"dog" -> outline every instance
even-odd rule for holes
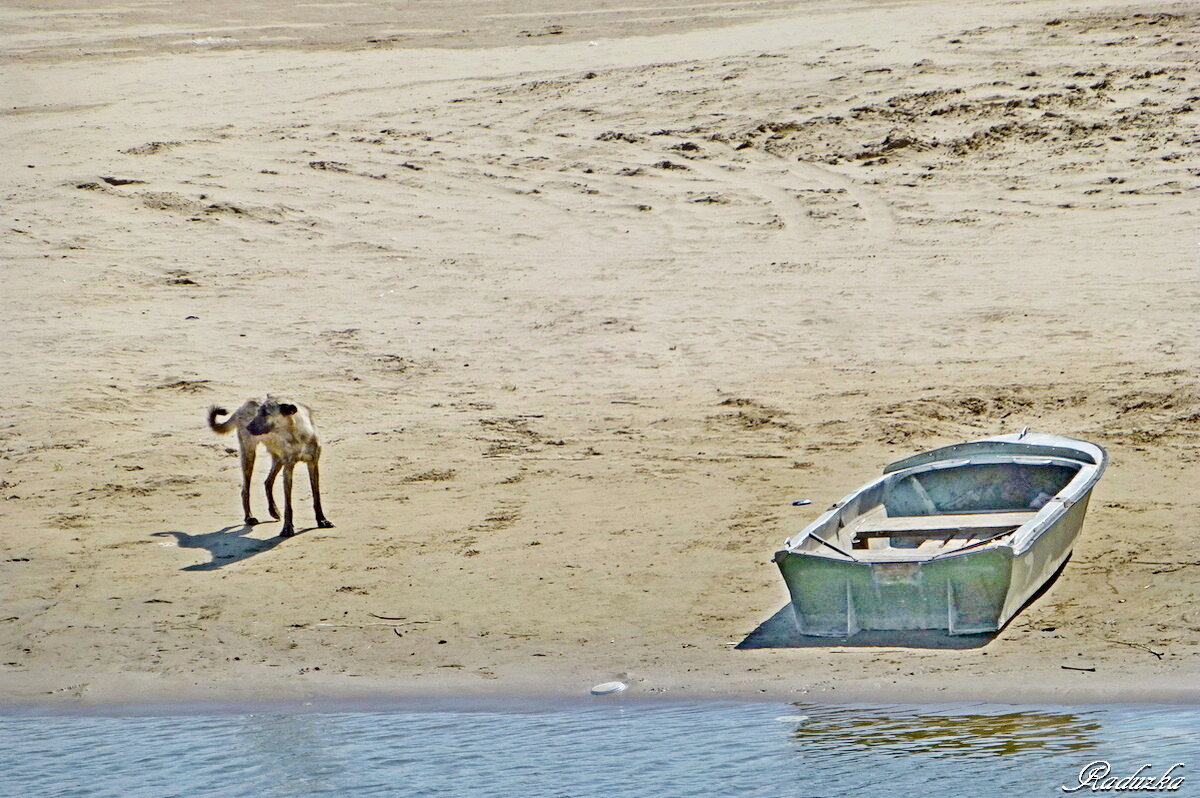
[[[279,520],[279,515],[273,493],[274,480],[282,469],[284,478],[284,515],[280,538],[294,536],[292,496],[293,470],[297,462],[307,463],[316,520],[318,528],[330,528],[334,526],[323,514],[319,489],[319,459],[321,450],[310,409],[300,404],[283,401],[269,394],[263,401],[248,400],[224,421],[216,420],[228,411],[215,405],[209,408],[207,419],[210,428],[218,434],[225,434],[237,430],[242,477],[241,495],[245,524],[252,526],[260,523],[252,516],[250,504],[250,485],[258,445],[263,443],[273,460],[265,482],[268,510],[272,518]]]

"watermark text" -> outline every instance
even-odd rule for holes
[[[1077,785],[1062,785],[1061,789],[1065,792],[1072,793],[1086,788],[1093,792],[1157,791],[1170,792],[1179,790],[1187,778],[1176,771],[1184,767],[1184,763],[1175,763],[1159,774],[1153,773],[1151,764],[1145,764],[1129,775],[1113,775],[1110,763],[1104,760],[1097,760],[1084,765],[1077,775]]]

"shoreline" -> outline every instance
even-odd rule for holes
[[[1194,707],[1200,705],[1200,688],[1184,675],[1130,684],[1120,679],[1085,674],[1070,685],[1071,677],[1036,688],[1017,682],[992,680],[983,688],[964,679],[940,687],[915,681],[896,683],[849,682],[841,686],[777,688],[744,686],[734,689],[712,680],[687,686],[651,687],[632,682],[627,691],[611,696],[591,696],[587,685],[519,683],[506,692],[448,679],[435,686],[400,686],[395,680],[367,679],[321,679],[286,687],[262,677],[238,680],[237,684],[172,685],[151,674],[140,674],[133,685],[94,683],[87,698],[24,700],[10,696],[0,699],[0,717],[149,716],[371,712],[541,711],[621,705],[740,703],[919,706],[975,704],[1052,707],[1157,706]]]

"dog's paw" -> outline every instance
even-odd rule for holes
[[[252,526],[256,525],[260,523],[257,519],[251,516],[247,516],[244,520],[244,524],[248,526]]]
[[[295,535],[294,528],[290,527],[286,527],[279,532],[279,537],[284,538],[289,538]]]
[[[334,524],[330,521],[326,519],[318,519],[317,524],[318,528],[333,528]]]

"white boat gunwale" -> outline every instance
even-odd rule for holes
[[[1013,434],[930,450],[895,462],[886,467],[880,476],[868,482],[834,504],[797,534],[787,539],[777,557],[785,553],[862,563],[907,562],[941,560],[974,553],[985,547],[1009,547],[1016,556],[1024,551],[1077,501],[1088,493],[1099,479],[1107,465],[1103,448],[1094,444],[1061,436],[1041,434]],[[857,556],[843,550],[842,541],[826,539],[817,534],[848,505],[860,496],[889,480],[899,481],[913,475],[968,465],[1008,464],[1061,465],[1078,469],[1071,479],[1030,518],[1009,534],[1002,534],[991,540],[974,542],[957,549],[930,554],[919,550],[889,550],[886,554],[894,559],[872,555]],[[963,456],[963,450],[977,444],[1026,445],[1032,450],[1037,448],[1057,450],[1055,455],[990,452]],[[799,549],[809,537],[819,542],[820,549]],[[943,451],[950,459],[933,459]],[[961,513],[961,515],[990,515],[994,513]],[[1066,456],[1066,452],[1076,452],[1076,457]],[[905,516],[916,519],[922,516]]]

